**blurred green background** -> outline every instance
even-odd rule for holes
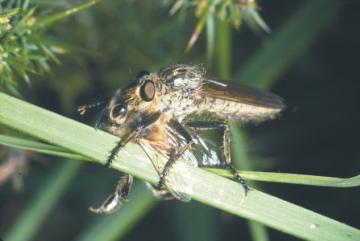
[[[195,27],[201,25],[201,18],[194,17],[195,7],[190,2],[189,6],[181,8],[175,15],[168,15],[174,1],[104,0],[93,6],[55,23],[42,34],[67,51],[56,53],[59,63],[49,62],[51,70],[40,73],[29,73],[31,86],[20,78],[16,79],[16,88],[27,101],[74,119],[93,125],[99,112],[94,110],[84,117],[76,113],[77,106],[106,98],[118,88],[125,86],[141,70],[155,71],[174,63],[205,64],[209,75],[270,89],[284,98],[289,108],[279,119],[254,126],[240,126],[243,131],[233,142],[233,150],[238,144],[245,148],[233,155],[247,160],[237,160],[238,169],[344,177],[356,176],[360,169],[360,155],[358,144],[360,113],[358,105],[360,101],[360,86],[358,72],[360,35],[358,26],[360,5],[357,1],[323,1],[283,0],[259,2],[260,14],[273,31],[268,34],[263,31],[255,31],[243,21],[238,29],[215,16],[207,15],[203,31],[192,49],[185,53],[186,46]],[[264,230],[241,219],[196,202],[184,203],[177,201],[157,202],[138,179],[130,202],[115,214],[107,216],[93,215],[86,208],[100,203],[113,189],[119,174],[98,165],[67,160],[1,147],[0,177],[4,176],[9,160],[17,161],[11,176],[0,180],[0,236],[5,240],[228,240],[299,240],[288,235],[272,230]],[[261,183],[262,190],[279,197],[355,227],[360,227],[359,191],[355,189],[343,189],[279,184]],[[33,6],[37,6],[36,13],[45,14],[71,7],[82,1],[56,1],[39,0],[28,3]],[[2,8],[8,3],[17,1],[0,1]],[[10,130],[0,129],[5,134]]]

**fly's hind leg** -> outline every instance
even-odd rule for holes
[[[232,175],[232,179],[240,183],[242,186],[246,195],[249,190],[249,188],[245,181],[244,180],[238,173],[237,171],[231,163],[231,152],[230,147],[231,149],[230,143],[231,139],[230,137],[230,133],[229,126],[226,124],[224,124],[223,144],[223,147],[225,159],[225,165],[226,169],[228,169]]]
[[[230,136],[230,132],[228,124],[223,122],[207,122],[196,121],[192,122],[189,122],[185,125],[189,127],[200,130],[222,130],[223,132],[223,152],[225,159],[226,160],[219,163],[202,165],[204,167],[220,167],[225,168],[231,173],[232,177],[232,179],[240,183],[242,186],[246,195],[249,190],[249,188],[243,178],[239,175],[237,171],[231,163],[231,156],[230,143],[231,139]]]

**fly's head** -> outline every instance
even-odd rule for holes
[[[158,80],[157,75],[144,71],[140,71],[137,75],[135,80],[122,90],[117,90],[115,94],[111,99],[106,109],[106,113],[108,122],[108,130],[121,137],[131,132],[145,120],[147,116],[150,116],[159,111],[158,102],[158,89],[157,91]]]

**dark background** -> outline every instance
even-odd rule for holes
[[[356,1],[342,1],[337,17],[295,61],[291,66],[277,78],[271,90],[284,98],[289,108],[279,119],[259,125],[244,127],[248,138],[250,152],[260,170],[276,172],[309,174],[322,176],[349,177],[359,174],[360,167],[359,128],[360,114],[359,50],[360,36],[359,32],[360,4]],[[55,26],[51,33],[55,37],[90,50],[89,54],[68,54],[61,57],[62,64],[52,66],[52,72],[47,76],[33,76],[33,87],[20,86],[22,92],[29,101],[43,107],[92,125],[97,113],[81,118],[76,112],[76,106],[112,95],[113,91],[131,81],[137,71],[144,69],[155,71],[162,67],[176,63],[205,63],[205,37],[203,33],[191,53],[184,55],[184,48],[196,23],[192,10],[188,11],[185,22],[179,22],[177,17],[168,16],[168,7],[154,1],[143,3],[139,1],[104,1],[87,12],[79,14]],[[177,201],[160,202],[128,231],[123,240],[249,240],[249,232],[246,224],[247,220],[229,215],[196,202],[184,203]],[[87,207],[100,202],[113,187],[119,174],[94,164],[85,164],[74,179],[71,185],[52,210],[33,240],[72,240],[93,221],[99,218],[87,212]],[[263,190],[276,196],[355,227],[360,227],[359,188],[332,188],[279,184],[262,183]],[[14,192],[10,181],[2,185],[0,191],[0,234],[5,233],[14,223],[39,188],[56,169],[60,161],[52,157],[40,158],[29,157],[27,172],[23,174],[24,186],[20,192]],[[255,33],[244,24],[239,31],[232,30],[232,69],[234,74],[271,36]],[[261,1],[261,14],[275,33],[306,1],[278,1]],[[298,240],[288,235],[270,230],[270,240]],[[209,67],[208,72],[216,76],[216,68]]]

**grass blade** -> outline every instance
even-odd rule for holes
[[[281,173],[264,172],[246,171],[238,171],[244,178],[248,180],[279,183],[290,184],[296,184],[317,186],[345,188],[356,187],[360,186],[360,175],[348,178],[329,177],[312,175]],[[79,160],[84,160],[86,158],[78,154],[70,152],[70,151],[60,147],[43,143],[37,141],[24,139],[0,134],[0,144],[4,145],[51,155]],[[230,174],[226,170],[214,168],[206,168],[206,170],[225,177],[230,177]],[[245,159],[240,156],[240,159]]]
[[[21,138],[4,135],[0,134],[0,144],[7,146],[23,149],[51,155],[72,159],[81,160],[85,159],[86,158],[82,156],[75,153],[71,153],[71,152],[63,148],[56,146],[47,144],[32,140],[28,140]]]
[[[240,175],[246,179],[250,180],[259,181],[281,183],[292,184],[309,185],[313,186],[334,187],[343,188],[360,187],[360,175],[348,178],[329,177],[312,175],[295,174],[283,173],[261,172],[249,171],[238,171]],[[229,177],[231,176],[226,170],[211,168],[206,169],[218,175]]]
[[[181,162],[170,173],[181,170],[181,184],[189,188],[184,191],[196,200],[236,215],[247,218],[304,239],[315,240],[358,240],[360,236],[360,231],[350,226],[272,196],[253,189],[244,197],[243,189],[238,183],[194,167],[188,166]],[[4,94],[0,92],[0,123],[51,143],[73,151],[88,157],[96,162],[104,164],[110,151],[118,140],[118,138],[102,131],[97,131],[90,127],[49,111]],[[128,144],[114,162],[113,168],[120,171],[125,172],[153,183],[158,183],[159,176],[138,145]]]
[[[218,20],[217,25],[218,32],[217,33],[217,40],[218,44],[217,51],[217,64],[219,75],[222,79],[231,79],[231,46],[231,36],[230,27],[228,22],[222,20]],[[239,140],[241,134],[239,130],[237,135],[232,134],[232,138],[231,147],[233,157],[235,158],[234,165],[243,168],[247,170],[252,170],[251,163],[252,162],[248,162],[247,147],[243,141]],[[249,220],[247,224],[249,228],[251,238],[255,241],[268,241],[269,239],[267,229],[265,226],[255,221]],[[258,188],[256,183],[248,182],[248,184],[252,185],[254,188]],[[234,128],[234,125],[230,124],[231,134]],[[234,146],[236,142],[236,146]]]

